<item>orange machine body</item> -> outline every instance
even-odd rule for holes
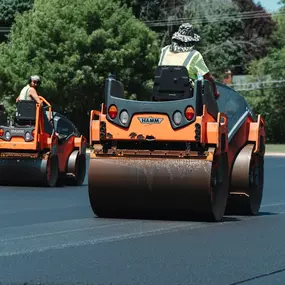
[[[17,123],[4,125],[0,126],[0,157],[1,161],[0,168],[0,180],[6,179],[4,168],[9,168],[13,174],[13,168],[19,175],[26,165],[31,165],[30,176],[35,175],[40,168],[40,175],[44,172],[52,173],[52,169],[48,170],[49,167],[53,167],[54,179],[55,183],[50,183],[54,186],[58,183],[61,177],[65,176],[69,173],[71,168],[74,168],[79,156],[82,164],[82,158],[86,156],[86,145],[87,141],[85,137],[80,134],[68,119],[60,114],[53,112],[52,107],[48,101],[44,98],[40,97],[41,101],[47,106],[44,107],[31,101],[18,102],[18,109],[16,115],[18,115]],[[61,132],[61,126],[62,122],[71,129],[70,133],[65,134]],[[21,116],[28,119],[22,120]],[[35,161],[33,165],[31,161]],[[15,161],[19,162],[17,165]],[[25,175],[27,174],[25,169]]]
[[[226,114],[222,113],[218,113],[217,121],[212,115],[208,113],[207,107],[203,105],[203,114],[195,119],[191,124],[176,130],[171,127],[170,121],[167,115],[152,113],[142,113],[134,115],[128,128],[122,128],[106,118],[106,107],[102,103],[101,111],[95,110],[91,110],[90,123],[90,146],[94,146],[95,150],[94,154],[101,155],[103,154],[101,142],[116,141],[137,141],[138,147],[135,151],[138,156],[141,152],[139,146],[139,142],[146,140],[161,142],[182,142],[197,143],[196,135],[198,131],[200,133],[199,144],[206,145],[210,145],[215,148],[216,153],[227,152],[229,165],[232,165],[237,154],[241,147],[250,142],[255,144],[254,152],[264,154],[264,150],[265,136],[265,125],[264,120],[260,114],[256,122],[249,116],[243,123],[229,144],[228,141],[228,118]],[[140,124],[139,118],[143,118],[147,119],[151,117],[156,121],[161,120],[161,124]],[[186,154],[197,158],[205,158],[205,155],[201,155],[201,152],[189,150]],[[124,149],[113,151],[114,147],[111,152],[122,155],[130,153],[134,154],[134,151],[131,152]],[[105,127],[105,133],[102,141],[102,130],[100,135],[100,126],[103,123]],[[161,150],[153,150],[151,154],[161,153]],[[197,128],[199,125],[199,131]],[[146,154],[145,150],[143,153]]]
[[[221,220],[225,212],[234,209],[234,213],[238,214],[244,211],[250,215],[258,213],[261,202],[263,189],[263,158],[265,151],[265,123],[261,115],[255,115],[243,97],[234,90],[216,81],[220,96],[216,101],[210,83],[206,80],[197,80],[192,85],[185,67],[159,66],[156,70],[151,101],[139,101],[124,99],[124,84],[112,77],[106,78],[105,93],[105,100],[100,110],[92,110],[90,116],[90,140],[89,195],[92,208],[95,214],[101,217],[116,217],[126,212],[130,214],[140,211],[144,213],[176,211],[201,213],[216,221]]]

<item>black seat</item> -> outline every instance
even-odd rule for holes
[[[193,97],[193,91],[190,79],[186,67],[182,66],[157,66],[155,73],[155,78],[153,88],[152,101],[165,101],[178,100],[185,99]]]
[[[35,124],[36,116],[36,103],[32,100],[22,100],[17,103],[16,116],[15,116],[17,124],[22,125],[27,125],[25,124],[33,125]]]

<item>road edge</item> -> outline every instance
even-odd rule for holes
[[[285,157],[285,153],[281,153],[269,152],[270,153],[265,153],[265,156],[274,156]]]
[[[267,152],[269,153],[265,153],[265,156],[274,156],[281,157],[285,157],[285,153],[271,152]],[[88,154],[90,154],[90,149],[87,149],[86,152]]]

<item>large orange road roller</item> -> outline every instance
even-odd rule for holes
[[[126,217],[143,214],[150,216],[154,214],[182,214],[190,218],[192,214],[206,220],[220,221],[226,213],[254,215],[259,212],[263,190],[263,161],[265,149],[265,127],[263,118],[253,113],[244,98],[231,88],[217,82],[217,87],[221,95],[216,101],[210,84],[207,80],[197,80],[191,83],[186,68],[179,66],[159,66],[155,73],[152,100],[146,101],[124,100],[124,85],[113,77],[107,77],[105,85],[105,101],[101,106],[101,111],[92,110],[90,120],[90,144],[92,148],[90,156],[90,164],[88,176],[90,204],[95,214],[100,217]]]
[[[43,185],[51,187],[58,186],[63,186],[64,184],[79,185],[83,183],[86,173],[86,145],[87,141],[85,137],[81,135],[71,121],[61,114],[53,111],[49,102],[41,96],[42,106],[30,100],[18,102],[15,118],[9,122],[0,124],[0,185]]]

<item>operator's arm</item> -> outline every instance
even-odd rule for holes
[[[218,91],[217,90],[214,79],[210,73],[210,72],[206,64],[205,63],[203,58],[201,54],[198,51],[198,55],[195,59],[195,70],[196,72],[204,77],[204,79],[208,80],[211,84],[213,89],[215,98],[217,99],[219,96],[220,95]]]
[[[29,91],[29,95],[37,102],[35,103],[41,104],[41,101],[35,89],[34,88],[30,88]]]
[[[204,79],[208,80],[211,84],[214,92],[214,95],[216,99],[219,98],[220,95],[216,87],[214,79],[210,73],[208,71],[208,73],[204,75]]]

